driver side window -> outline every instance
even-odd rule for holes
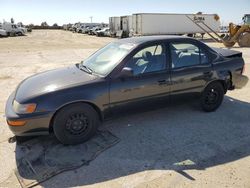
[[[126,67],[128,67],[132,69],[133,70],[133,74],[136,75],[147,73],[160,71],[166,69],[166,58],[165,49],[163,45],[154,45],[152,46],[146,47],[136,53],[129,61]]]

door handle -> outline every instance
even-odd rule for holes
[[[159,80],[158,83],[159,85],[163,85],[167,83],[167,81],[165,80]]]

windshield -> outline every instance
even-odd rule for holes
[[[118,42],[114,42],[109,44],[103,48],[99,50],[87,59],[81,63],[81,66],[83,66],[90,70],[92,71],[90,72],[96,73],[100,75],[105,76],[111,72],[118,64],[128,53],[134,46],[134,44],[123,44]]]

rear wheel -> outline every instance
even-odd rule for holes
[[[215,111],[221,104],[223,100],[224,96],[224,89],[221,83],[217,82],[212,82],[214,83],[209,84],[205,89],[202,94],[201,99],[201,106],[204,111],[209,112]]]
[[[243,33],[239,36],[238,43],[240,47],[250,47],[250,32],[245,32]]]
[[[78,144],[88,140],[89,139],[96,133],[98,125],[99,125],[99,118],[97,113],[93,108],[93,107],[87,104],[83,104],[79,103],[78,104],[74,104],[67,106],[59,111],[56,115],[54,119],[53,127],[54,133],[58,140],[62,143],[67,145],[70,144]]]

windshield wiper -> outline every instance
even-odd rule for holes
[[[79,69],[84,71],[90,74],[94,73],[93,72],[93,70],[86,66],[81,63],[79,65]]]

